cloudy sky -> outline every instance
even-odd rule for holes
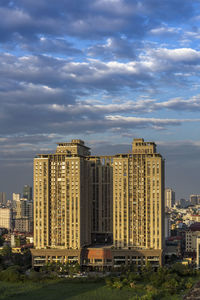
[[[200,1],[176,0],[72,0],[39,0],[0,0],[0,171],[0,191],[13,192],[20,192],[24,184],[32,184],[32,160],[37,153],[54,151],[56,142],[69,141],[73,138],[83,138],[96,154],[110,154],[130,151],[130,145],[134,137],[157,142],[159,152],[166,158],[166,185],[176,190],[177,198],[186,197],[192,193],[200,193],[200,76]]]

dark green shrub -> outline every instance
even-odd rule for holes
[[[9,245],[5,245],[1,251],[1,254],[3,257],[10,258],[12,257],[12,250],[10,246]]]
[[[194,283],[192,279],[193,278],[188,278],[185,283],[185,288],[188,289],[192,288],[192,287]]]
[[[113,287],[119,289],[121,289],[123,286],[123,282],[118,279],[115,279],[113,283]]]
[[[172,278],[168,280],[163,283],[162,288],[162,289],[166,291],[167,293],[172,294],[178,293],[179,289],[179,284],[175,278]]]
[[[107,277],[105,280],[105,282],[108,287],[112,287],[113,285],[113,278],[111,277]]]
[[[5,281],[14,282],[18,282],[23,280],[24,278],[20,272],[20,270],[19,266],[10,266],[12,267],[8,267],[7,269],[0,272],[0,280]]]
[[[141,275],[135,272],[130,272],[127,277],[128,277],[128,280],[131,281],[140,281],[142,279]]]
[[[43,276],[42,277],[42,273],[34,271],[35,270],[31,270],[28,276],[27,277],[28,279],[34,282],[38,282],[42,280]]]

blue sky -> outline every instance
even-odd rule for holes
[[[16,0],[12,1],[2,0],[0,4],[0,127],[0,191],[19,192],[24,184],[32,182],[32,160],[37,153],[54,151],[56,142],[68,141],[72,138],[83,138],[95,153],[112,153],[129,151],[132,138],[139,137],[158,143],[158,149],[166,160],[166,185],[175,189],[178,198],[187,197],[191,193],[200,193],[199,181],[200,159],[200,139],[199,135],[200,121],[200,51],[199,47],[200,35],[200,1],[176,0],[161,1],[155,0],[132,1],[128,0],[80,0],[76,1],[62,0]]]

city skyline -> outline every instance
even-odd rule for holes
[[[197,129],[200,121],[200,83],[199,78],[200,56],[199,44],[200,2],[181,0],[158,1],[152,0],[133,1],[127,0],[104,0],[70,2],[62,0],[58,2],[42,0],[37,3],[33,1],[1,1],[0,8],[0,69],[1,80],[0,97],[1,101],[0,122],[0,191],[10,193],[20,191],[25,183],[32,185],[32,161],[36,154],[51,151],[56,142],[67,142],[73,138],[82,139],[93,149],[93,154],[112,154],[118,152],[127,152],[131,150],[129,146],[133,138],[142,138],[155,142],[158,146],[158,150],[166,160],[166,186],[172,188],[176,193],[177,198],[189,198],[189,194],[199,194],[200,142]]]
[[[22,163],[21,167],[18,166],[21,172],[24,172],[23,176],[13,177],[13,182],[10,181],[10,175],[12,178],[12,172],[13,166],[5,170],[0,183],[0,186],[2,186],[1,190],[6,193],[7,199],[12,199],[12,193],[19,193],[23,194],[22,189],[24,185],[29,184],[31,187],[33,184],[33,161],[30,160],[26,167]],[[198,181],[198,175],[194,176],[196,181],[193,182],[193,186],[188,187],[188,185],[184,186],[182,184],[182,178],[190,178],[193,174],[187,173],[187,167],[185,167],[185,173],[180,172],[181,178],[177,178],[177,173],[173,174],[173,166],[170,168],[168,168],[168,163],[173,165],[173,160],[165,162],[165,179],[166,185],[165,183],[166,188],[171,188],[175,191],[176,195],[176,201],[182,198],[189,200],[191,194],[199,194]],[[102,147],[99,147],[96,152],[92,151],[92,155],[111,155],[115,154],[115,146],[119,151],[116,153],[130,153],[131,150],[130,145],[123,144],[121,145],[112,145],[106,146],[106,150],[103,143]],[[166,156],[172,157],[174,156],[173,149],[169,152],[165,152],[163,147],[158,147],[158,152],[162,153],[165,160],[166,160]],[[188,169],[192,172],[193,168],[193,164],[191,165],[188,164]],[[31,158],[33,159],[38,153],[34,153],[36,155]],[[55,145],[51,149],[56,149]],[[185,160],[187,156],[187,153],[185,153]],[[174,144],[174,149],[178,149],[177,148]],[[196,159],[198,154],[196,150]],[[171,174],[171,180],[169,179]],[[13,189],[10,189],[12,185]],[[181,157],[179,161],[180,164]],[[197,165],[198,167],[198,160]]]

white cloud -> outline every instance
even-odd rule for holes
[[[154,118],[148,118],[134,117],[130,117],[118,115],[108,115],[104,118],[114,123],[119,124],[137,124],[141,125],[144,124],[147,126],[148,124],[159,125],[179,125],[184,122],[200,122],[200,119],[172,119],[164,118],[166,119]]]
[[[114,101],[108,104],[104,101],[97,100],[99,101],[94,100],[76,101],[76,104],[62,105],[56,104],[56,103],[48,105],[47,109],[49,110],[63,113],[64,112],[71,114],[91,113],[95,113],[103,115],[109,113],[117,113],[121,112],[126,113],[152,113],[158,110],[168,109],[180,112],[181,111],[196,111],[200,110],[200,95],[196,95],[188,99],[178,98],[173,98],[166,101],[162,101],[154,99],[140,99],[135,101],[131,100],[126,101],[117,103]]]
[[[160,108],[166,108],[174,110],[185,111],[183,110],[190,111],[199,111],[200,109],[200,95],[196,95],[188,99],[177,98],[169,99],[168,101],[160,102],[162,103],[157,103],[156,102],[155,107]]]
[[[181,30],[180,28],[174,27],[169,27],[165,25],[166,26],[163,26],[151,29],[150,32],[151,34],[155,35],[159,35],[174,34],[178,34]]]

